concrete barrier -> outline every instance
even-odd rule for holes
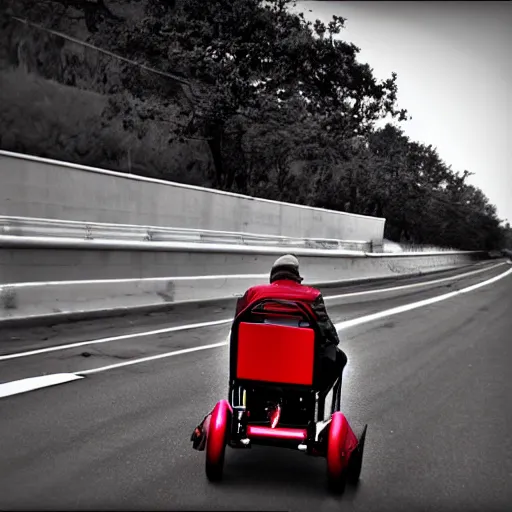
[[[41,316],[50,316],[63,313],[92,312],[125,309],[138,309],[146,307],[158,308],[163,305],[173,305],[194,302],[222,301],[235,298],[247,288],[263,281],[269,277],[265,275],[227,276],[212,276],[177,278],[121,280],[111,280],[63,282],[22,283],[0,286],[0,321],[8,319],[20,319]]]
[[[43,249],[13,248],[0,251],[3,284],[0,288],[0,321],[41,317],[49,318],[78,313],[96,314],[102,312],[147,308],[158,308],[193,302],[218,301],[233,299],[241,294],[250,286],[267,281],[270,267],[279,252],[279,248],[231,247],[193,247],[190,243],[188,248],[160,251],[121,251],[85,249]],[[462,267],[480,261],[484,256],[480,253],[392,255],[378,256],[362,253],[350,254],[333,251],[302,251],[306,254],[299,255],[305,284],[332,286],[363,280],[376,280],[423,274]]]
[[[126,174],[7,152],[0,150],[0,215],[69,220],[200,229],[307,238],[325,238],[344,240],[382,241],[385,219],[352,214],[278,202]]]

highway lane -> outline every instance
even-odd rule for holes
[[[208,485],[203,474],[204,454],[192,451],[188,440],[192,429],[212,405],[226,393],[227,351],[225,347],[148,362],[91,375],[84,380],[0,400],[0,509],[67,510],[100,509],[251,510],[385,510],[510,510],[512,503],[512,417],[511,392],[512,275],[481,289],[425,307],[343,331],[343,346],[350,360],[345,380],[343,407],[356,428],[366,422],[370,425],[361,486],[340,500],[325,493],[325,460],[308,458],[301,454],[261,448],[246,452],[228,452],[225,482],[219,486]],[[453,291],[449,289],[419,289],[405,297],[382,294],[377,301],[365,302],[333,307],[332,314],[335,320],[384,309]],[[191,331],[200,343],[210,343],[217,336],[225,336],[226,327],[215,333],[204,330]],[[0,366],[0,371],[38,360],[45,366],[45,359],[35,355]],[[503,267],[456,285],[463,288],[508,269]]]

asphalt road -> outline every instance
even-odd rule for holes
[[[177,315],[159,315],[84,322],[50,328],[10,329],[0,333],[0,383],[46,374],[81,371],[129,362],[136,363],[88,375],[81,380],[0,399],[0,510],[192,510],[391,511],[512,510],[512,273],[503,279],[452,298],[341,330],[340,335],[350,361],[344,380],[343,409],[356,430],[366,422],[369,426],[361,484],[340,498],[329,495],[325,488],[325,461],[290,451],[256,447],[249,451],[228,451],[225,480],[219,485],[209,484],[204,475],[204,454],[192,450],[189,438],[192,430],[218,399],[226,397],[227,346],[173,355],[169,353],[224,341],[229,330],[229,324],[142,336],[144,331],[228,318],[232,312],[213,308]],[[335,323],[435,297],[481,283],[512,268],[505,264],[496,268],[474,267],[485,271],[458,279],[375,293],[376,290],[454,276],[454,272],[425,278],[331,291],[335,295],[365,291],[369,293],[329,300],[328,308]],[[99,340],[104,342],[66,348],[66,344]],[[8,359],[4,356],[35,350],[35,354]],[[137,363],[136,359],[158,355],[163,358]],[[52,352],[36,352],[49,347],[60,348]],[[123,336],[106,342],[105,337]]]

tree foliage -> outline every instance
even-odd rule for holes
[[[386,114],[403,117],[406,113],[395,110],[396,91],[396,75],[381,83],[375,79],[369,66],[359,63],[356,59],[358,48],[332,37],[341,30],[344,20],[338,17],[326,27],[318,22],[314,27],[301,16],[291,14],[287,8],[291,2],[284,0],[274,0],[263,3],[259,0],[215,1],[188,0],[174,3],[158,1],[148,4],[144,18],[132,24],[104,23],[110,27],[98,33],[94,39],[97,44],[166,72],[176,73],[195,81],[203,99],[199,123],[205,136],[210,140],[216,163],[215,187],[228,189],[233,186],[233,172],[225,168],[226,131],[233,122],[243,116],[247,125],[276,118],[276,110],[296,107],[302,115],[314,116],[319,120],[321,129],[330,131],[341,139],[368,132],[374,122]]]

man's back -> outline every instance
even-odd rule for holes
[[[251,304],[261,299],[272,298],[286,300],[296,300],[309,305],[313,303],[321,294],[317,289],[300,284],[291,280],[281,280],[268,284],[257,285],[248,289],[242,298],[238,300],[236,315]]]
[[[236,317],[249,306],[257,301],[264,299],[271,299],[292,300],[300,302],[308,307],[317,321],[327,344],[331,344],[338,345],[339,341],[336,330],[328,316],[323,299],[320,291],[312,287],[305,286],[295,281],[288,279],[281,279],[268,284],[257,285],[250,288],[247,291],[238,301],[236,309]]]

